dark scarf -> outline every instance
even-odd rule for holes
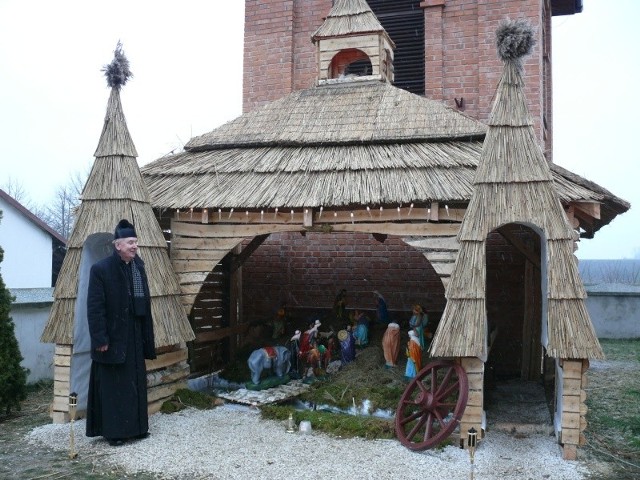
[[[146,304],[145,293],[142,276],[134,260],[130,261],[131,268],[132,288],[134,312],[136,316],[146,316]]]

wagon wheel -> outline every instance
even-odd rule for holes
[[[417,376],[409,383],[398,404],[395,417],[395,427],[397,437],[404,446],[412,450],[426,450],[436,445],[448,437],[458,424],[466,407],[468,396],[468,379],[462,366],[445,360],[439,360],[431,363],[421,369]]]

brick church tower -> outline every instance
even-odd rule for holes
[[[579,13],[582,9],[582,0],[368,0],[369,5],[395,45],[394,60],[395,85],[416,94],[440,101],[484,122],[488,120],[493,96],[502,68],[495,46],[495,32],[500,20],[507,18],[522,18],[531,23],[537,33],[537,43],[524,65],[525,87],[530,112],[535,121],[536,133],[548,160],[552,159],[551,44],[551,16]],[[333,0],[245,0],[243,113],[297,90],[308,88],[316,84],[318,78],[317,45],[310,39],[331,9]]]

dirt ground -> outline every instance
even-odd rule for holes
[[[30,392],[27,400],[23,403],[21,411],[13,413],[10,417],[0,417],[0,480],[30,480],[91,479],[113,480],[125,478],[132,478],[144,480],[150,480],[157,477],[151,475],[128,475],[123,472],[106,469],[101,466],[100,458],[92,457],[86,457],[70,459],[68,455],[39,446],[28,444],[25,437],[33,428],[51,422],[49,415],[49,407],[53,394],[53,386],[51,382],[30,387]],[[60,442],[69,443],[69,436],[60,439]],[[75,435],[84,435],[84,432],[74,430]]]

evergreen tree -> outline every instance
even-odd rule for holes
[[[14,324],[10,315],[11,304],[13,299],[5,285],[0,272],[0,413],[10,414],[12,408],[20,409],[20,402],[26,398],[27,394],[26,385],[28,371],[19,364],[23,359],[20,352],[14,329]],[[3,260],[4,250],[0,246],[0,264]],[[0,222],[2,219],[2,211],[0,211]]]

